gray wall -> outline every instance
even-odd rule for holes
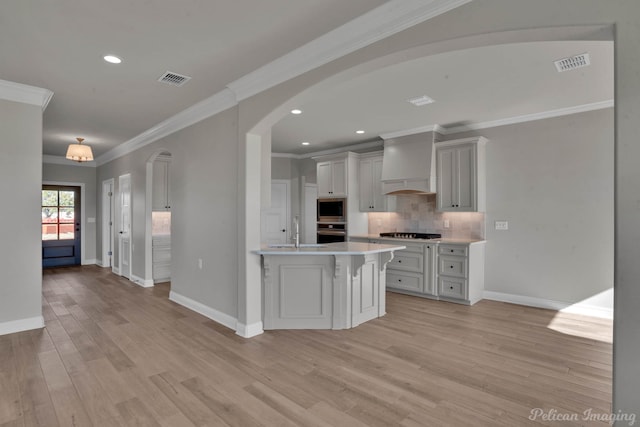
[[[487,189],[485,290],[496,292],[575,303],[607,291],[613,287],[613,234],[614,121],[613,108],[549,119],[479,130],[474,132],[446,136],[446,140],[479,135],[489,138],[486,148]],[[509,231],[496,231],[494,225],[495,220],[509,220]]]
[[[237,171],[237,131],[236,112],[233,108],[185,129],[98,168],[98,183],[110,178],[115,178],[116,194],[118,194],[118,177],[130,172],[132,181],[132,241],[134,248],[132,259],[132,274],[145,279],[145,224],[146,164],[153,155],[162,151],[169,151],[172,157],[170,177],[172,224],[172,276],[171,287],[173,291],[235,318],[237,311],[237,234],[238,221],[236,175]],[[114,265],[118,265],[117,243],[114,255]],[[101,212],[101,194],[98,198],[98,217]],[[198,269],[197,259],[203,259],[203,269]],[[101,245],[96,249],[101,257]],[[119,226],[116,212],[116,231]]]
[[[56,182],[83,183],[85,191],[84,204],[85,209],[84,216],[85,221],[81,228],[84,235],[84,263],[95,263],[96,259],[96,229],[98,225],[98,221],[91,223],[87,222],[88,218],[92,218],[96,219],[97,214],[96,209],[97,194],[96,185],[96,168],[92,167],[69,165],[52,164],[44,163],[42,169],[42,178],[43,182]]]
[[[41,269],[41,203],[42,167],[42,110],[40,106],[28,105],[15,102],[0,100],[0,200],[1,198],[0,221],[2,225],[2,233],[0,249],[0,269],[2,276],[0,283],[0,330],[3,323],[31,319],[31,323],[42,316],[41,305],[42,274]]]

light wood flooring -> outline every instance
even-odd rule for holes
[[[241,338],[228,329],[168,300],[169,284],[143,289],[96,266],[45,270],[43,281],[45,329],[0,336],[0,426],[179,426],[450,426],[609,425],[603,422],[547,422],[528,419],[534,407],[563,414],[610,413],[611,390],[612,322],[483,300],[471,307],[387,293],[387,315],[348,331],[270,331],[251,339]]]

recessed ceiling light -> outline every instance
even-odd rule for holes
[[[301,144],[306,146],[311,144],[309,143],[311,142],[305,142],[307,141],[301,143]]]
[[[434,99],[433,99],[428,96],[424,95],[422,96],[410,99],[407,101],[416,106],[421,106],[429,104],[435,102]]]
[[[295,109],[291,110],[291,113],[295,115],[297,115],[302,114],[302,110],[298,109]]]
[[[359,134],[363,134],[366,132],[363,130],[357,130],[356,133]]]
[[[118,57],[113,55],[107,55],[102,58],[107,62],[115,64],[119,64],[123,61]]]

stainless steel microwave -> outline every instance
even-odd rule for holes
[[[317,222],[346,222],[346,218],[347,208],[346,204],[347,202],[346,198],[332,198],[328,199],[317,199]]]

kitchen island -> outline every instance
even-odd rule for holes
[[[301,245],[297,248],[292,245],[274,245],[265,247],[253,252],[262,255],[263,309],[263,326],[265,330],[274,329],[348,329],[385,314],[385,269],[387,264],[393,257],[393,251],[404,249],[404,245],[343,242],[318,245]]]

